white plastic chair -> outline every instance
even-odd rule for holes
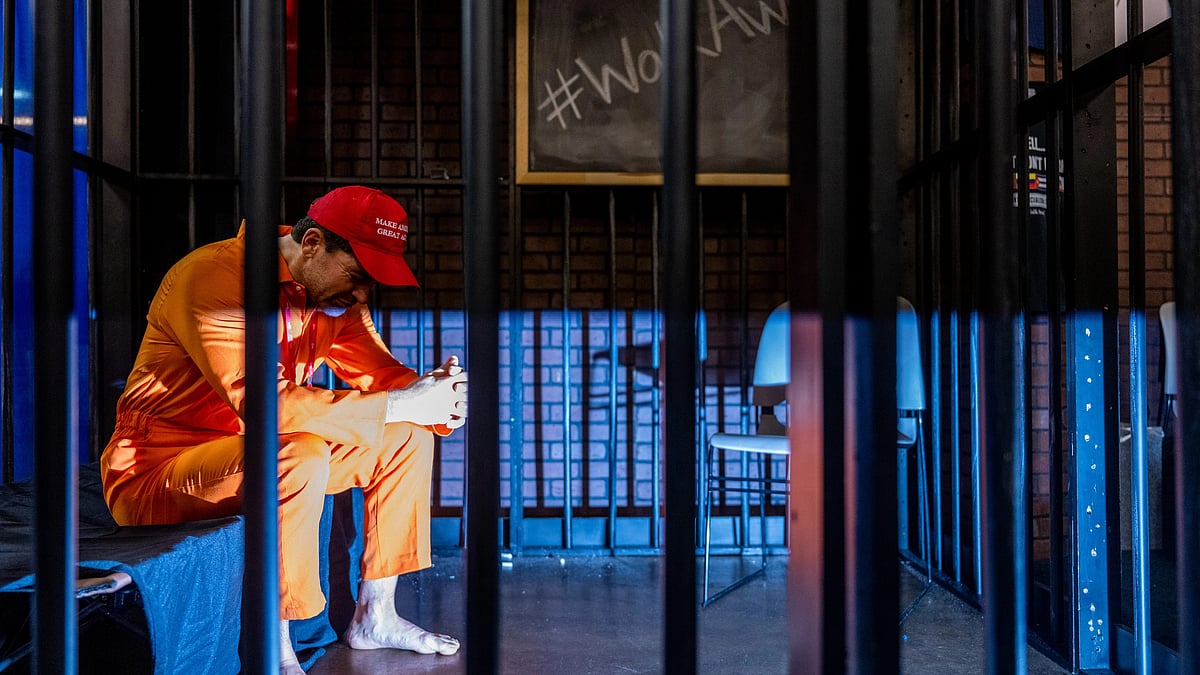
[[[929,498],[923,424],[922,419],[926,405],[923,366],[921,355],[919,323],[914,307],[906,298],[897,297],[896,349],[896,393],[898,418],[897,445],[899,453],[905,453],[915,446],[917,457],[918,498],[919,502],[921,561],[925,566],[927,591],[932,580],[931,569]],[[901,475],[899,480],[907,484],[907,475]]]
[[[782,476],[766,475],[765,464],[773,458],[789,456],[789,447],[786,427],[775,414],[773,408],[784,403],[790,372],[789,336],[790,326],[788,302],[774,309],[768,317],[760,339],[754,367],[752,404],[761,409],[755,434],[714,434],[708,441],[705,455],[703,528],[704,532],[703,593],[702,605],[706,607],[766,570],[766,507],[771,495],[788,496],[789,467]],[[711,532],[711,515],[714,496],[725,492],[759,494],[762,562],[758,568],[713,593],[709,592]],[[741,453],[755,461],[758,475],[723,476],[721,462],[730,453]]]

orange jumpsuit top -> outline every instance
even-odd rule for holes
[[[244,277],[245,223],[236,237],[206,245],[187,255],[168,271],[150,306],[146,332],[124,391],[118,402],[116,428],[100,462],[107,500],[124,482],[176,454],[181,432],[197,443],[244,433],[245,349]],[[383,439],[388,389],[404,387],[419,377],[414,371],[396,360],[378,335],[366,306],[358,303],[336,318],[308,306],[306,291],[293,277],[281,255],[279,259],[279,303],[278,424],[280,433],[309,432],[336,444],[379,447]],[[305,386],[314,369],[324,364],[355,389],[329,390]],[[280,227],[280,236],[290,233],[291,227]],[[164,438],[156,453],[156,435]],[[449,430],[434,426],[433,431],[444,434]]]

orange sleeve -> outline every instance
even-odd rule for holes
[[[179,270],[172,289],[164,295],[161,316],[164,330],[184,349],[203,377],[240,418],[244,420],[245,374],[245,313],[243,307],[242,272],[236,261],[209,259]],[[349,390],[331,391],[300,386],[282,376],[285,368],[281,362],[278,369],[279,433],[308,432],[332,442],[377,447],[382,443],[387,400],[386,393]]]
[[[347,317],[334,341],[325,361],[337,376],[356,388],[368,391],[381,391],[404,388],[420,377],[418,373],[397,360],[384,343],[376,330],[368,308],[364,305],[357,305],[348,311],[358,313]],[[447,436],[453,431],[443,425],[431,425],[426,427],[436,435]]]
[[[374,325],[366,305],[356,305],[348,310],[347,315],[340,323],[339,331],[334,338],[326,359],[327,364],[337,376],[355,388],[367,391],[383,391],[405,387],[420,377],[415,371],[398,361],[383,342]]]

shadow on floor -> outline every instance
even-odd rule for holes
[[[577,557],[519,558],[501,573],[500,673],[580,675],[665,672],[660,655],[662,616],[662,559],[657,557]],[[765,574],[698,613],[699,672],[723,675],[787,673],[786,558],[771,558]],[[983,620],[977,611],[948,592],[935,588],[921,599],[901,628],[901,659],[904,674],[973,674],[983,672]],[[465,633],[463,561],[458,555],[435,556],[433,568],[402,579],[396,603],[401,614],[425,628],[462,637]],[[395,672],[447,674],[465,672],[464,653],[450,657],[418,655],[387,650],[359,652],[337,643],[310,669],[310,675],[346,675]],[[749,569],[757,559],[722,558],[714,561],[714,580],[735,578],[742,566]],[[1028,672],[1035,675],[1067,672],[1030,648]],[[901,605],[921,592],[921,581],[901,569]]]

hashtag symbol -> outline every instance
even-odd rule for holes
[[[569,79],[565,79],[560,70],[556,69],[556,73],[560,84],[557,89],[552,89],[550,82],[544,82],[548,97],[538,105],[539,112],[548,106],[553,108],[546,118],[547,123],[557,119],[563,129],[567,128],[564,112],[569,108],[573,113],[576,120],[581,119],[581,115],[575,102],[579,95],[584,91],[582,87],[572,89],[572,85],[579,79],[580,75],[576,74]],[[558,99],[562,96],[563,100]]]

